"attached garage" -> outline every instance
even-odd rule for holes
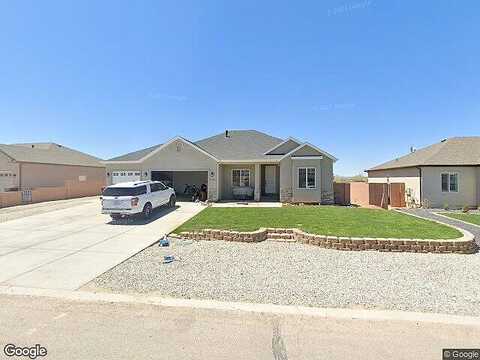
[[[151,170],[151,179],[154,180],[163,182],[174,189],[178,197],[188,196],[185,188],[194,186],[199,189],[200,189],[202,185],[207,185],[207,195],[208,193],[208,171],[169,171]]]

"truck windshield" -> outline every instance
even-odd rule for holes
[[[103,192],[103,196],[136,196],[144,194],[148,191],[145,185],[143,186],[129,188],[111,187],[109,187],[105,188]]]

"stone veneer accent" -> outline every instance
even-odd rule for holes
[[[170,235],[174,237],[180,237],[195,240],[217,240],[247,242],[260,242],[269,239],[274,239],[282,241],[289,241],[312,245],[330,249],[354,251],[371,250],[386,252],[405,252],[428,253],[450,253],[469,254],[477,252],[477,247],[472,234],[460,229],[464,235],[460,238],[456,239],[407,239],[385,238],[342,237],[311,234],[298,229],[268,228],[263,228],[252,232],[243,232],[223,230],[205,229],[201,231],[185,232],[181,232],[180,235],[174,234]]]

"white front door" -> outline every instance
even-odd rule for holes
[[[274,194],[277,192],[276,189],[276,166],[265,166],[265,194]]]

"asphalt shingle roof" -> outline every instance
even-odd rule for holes
[[[225,132],[203,139],[197,141],[192,143],[220,160],[244,160],[267,159],[273,159],[279,157],[278,155],[264,155],[264,153],[283,141],[283,140],[255,130],[229,130],[229,137],[225,137]],[[161,146],[162,144],[154,146],[113,158],[107,161],[138,161]]]
[[[374,167],[368,170],[380,170],[419,166],[433,166],[437,165],[454,166],[480,165],[480,137],[453,137],[440,142],[418,150],[402,157],[392,160]]]
[[[267,155],[263,154],[283,141],[283,140],[255,130],[230,130],[227,138],[224,132],[211,137],[194,142],[198,146],[220,160],[244,160],[267,159],[275,158],[277,156]]]
[[[163,144],[159,144],[147,148],[136,151],[119,156],[110,159],[107,161],[136,161],[141,159],[145,156],[152,152],[162,145]]]
[[[10,145],[4,144],[0,144],[0,152],[4,153],[11,158],[19,162],[38,163],[65,165],[87,166],[94,167],[104,167],[100,159],[73,149],[54,143],[27,143],[25,144],[14,144]]]

